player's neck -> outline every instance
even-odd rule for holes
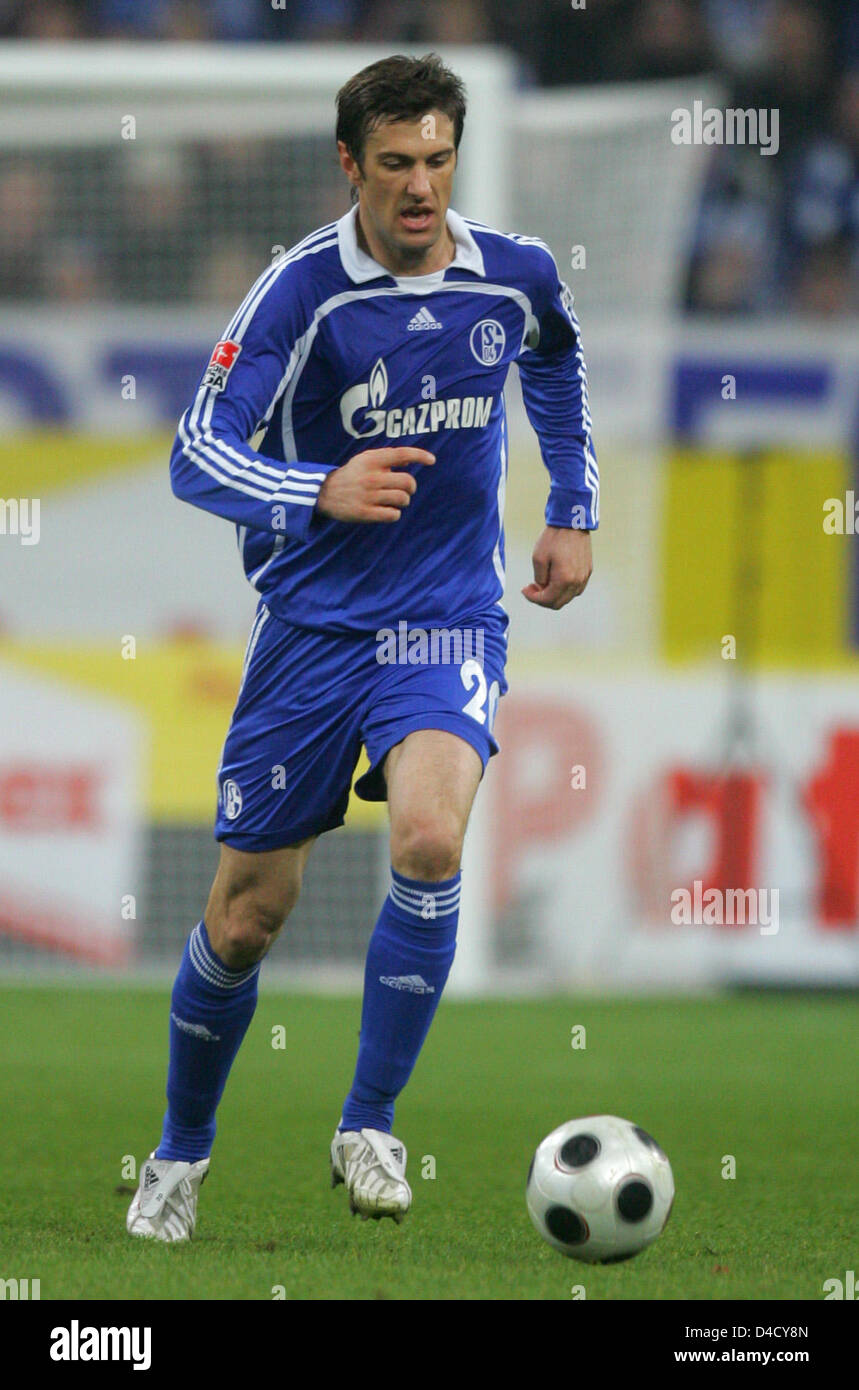
[[[388,251],[386,247],[374,237],[372,244],[366,233],[359,206],[356,222],[356,235],[359,248],[396,277],[429,275],[444,269],[452,262],[456,254],[456,243],[445,221],[444,234],[435,244],[416,256],[397,256]]]

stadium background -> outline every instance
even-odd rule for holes
[[[218,855],[211,833],[215,769],[234,699],[255,597],[243,579],[231,526],[173,500],[166,465],[175,424],[222,325],[270,258],[349,206],[333,140],[333,94],[350,73],[387,52],[437,50],[465,79],[472,97],[454,206],[468,216],[546,240],[577,299],[604,492],[593,579],[585,596],[559,613],[540,613],[522,598],[549,482],[510,375],[511,460],[506,513],[511,690],[497,716],[502,755],[491,763],[468,837],[461,948],[450,986],[463,992],[693,988],[738,982],[855,985],[859,976],[859,694],[856,647],[859,625],[852,502],[859,435],[859,29],[856,6],[779,0],[589,0],[585,10],[561,3],[174,3],[7,3],[0,3],[0,69],[7,98],[0,128],[0,497],[0,966],[83,978],[169,976],[203,905]],[[384,809],[352,800],[346,826],[314,847],[301,900],[266,968],[279,983],[355,986],[388,869]],[[699,880],[705,887],[779,890],[779,928],[671,923],[671,892]],[[670,113],[695,105],[779,111],[779,147],[675,145]],[[825,525],[828,498],[845,504],[841,535]]]

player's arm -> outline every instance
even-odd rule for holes
[[[525,597],[539,605],[559,609],[584,590],[592,570],[590,534],[599,524],[599,473],[592,440],[585,365],[578,321],[574,312],[572,294],[559,277],[554,259],[548,249],[540,251],[540,278],[535,299],[536,331],[531,343],[518,358],[523,397],[528,418],[537,435],[551,484],[545,511],[546,527],[533,551],[534,581],[522,590]]]
[[[307,535],[318,493],[333,465],[308,460],[286,464],[261,455],[247,442],[269,422],[294,366],[295,342],[303,330],[301,302],[293,267],[271,267],[260,277],[231,321],[200,379],[192,402],[180,420],[170,460],[171,483],[175,496],[242,526],[304,540]]]
[[[346,521],[396,521],[417,485],[411,473],[395,471],[409,462],[433,463],[433,456],[424,451],[405,447],[362,451],[342,466],[318,461],[278,462],[255,451],[248,441],[269,423],[278,401],[299,361],[298,342],[307,327],[307,309],[302,306],[298,267],[272,267],[260,277],[217,344],[191,403],[180,421],[170,461],[171,485],[176,496],[242,526],[306,541],[316,511]],[[326,486],[332,472],[337,478]]]

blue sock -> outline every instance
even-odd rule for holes
[[[410,879],[392,870],[392,885],[376,924],[367,953],[359,1050],[355,1075],[339,1125],[340,1131],[370,1128],[391,1132],[395,1101],[410,1076],[430,1026],[454,958],[459,911],[461,871],[445,882],[426,882]]]
[[[167,1088],[168,1109],[165,1115],[161,1141],[155,1154],[158,1158],[193,1161],[210,1155],[216,1129],[215,1114],[233,1062],[256,1009],[259,963],[238,971],[228,968],[212,950],[204,922],[200,922],[188,939],[171,996],[170,1049]]]

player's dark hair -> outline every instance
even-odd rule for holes
[[[451,119],[454,127],[454,146],[458,150],[463,130],[466,111],[466,94],[463,82],[444,65],[438,54],[431,53],[419,58],[396,55],[377,61],[355,74],[337,93],[336,139],[343,142],[361,169],[367,138],[380,123],[417,120],[429,111],[440,111]]]

